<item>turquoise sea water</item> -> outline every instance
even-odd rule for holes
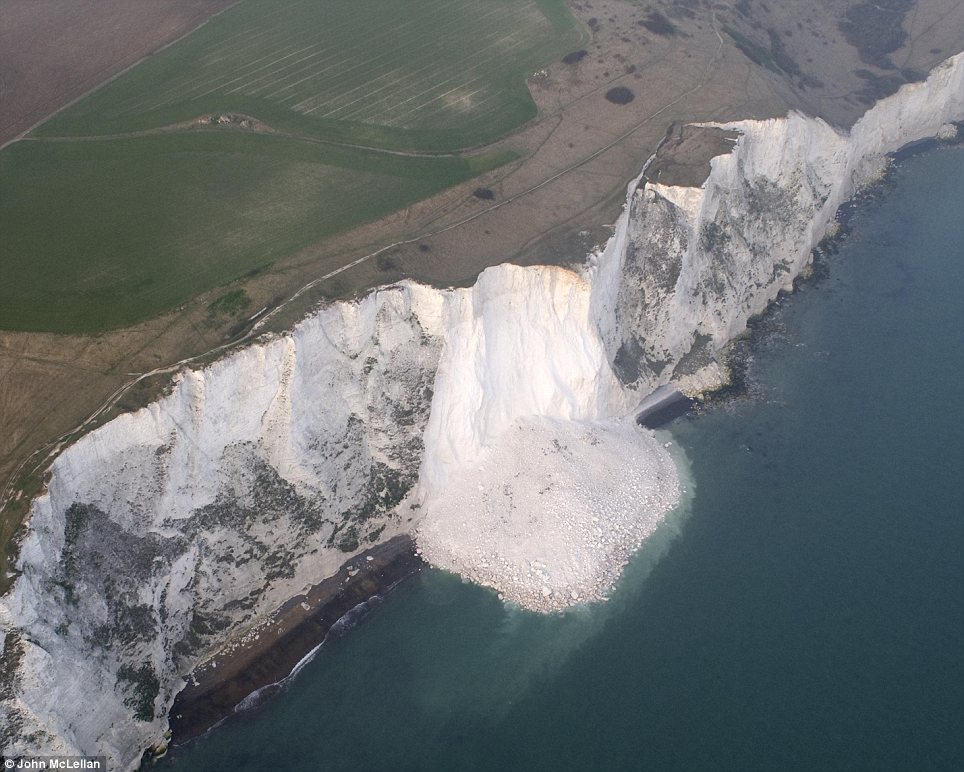
[[[840,252],[828,260],[828,277],[807,284],[768,319],[752,360],[750,396],[677,421],[670,431],[687,456],[696,494],[639,553],[611,602],[554,618],[504,608],[491,593],[429,570],[396,591],[348,635],[328,642],[279,699],[231,720],[162,763],[171,770],[264,770],[963,769],[964,760],[964,148],[944,148],[901,161],[886,196],[859,209]]]

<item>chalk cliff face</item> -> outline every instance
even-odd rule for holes
[[[680,492],[675,467],[656,437],[633,424],[632,409],[652,388],[672,380],[694,391],[720,384],[719,349],[801,271],[836,211],[885,154],[964,117],[964,55],[870,109],[846,136],[806,116],[728,124],[740,135],[732,152],[716,158],[701,189],[633,183],[613,238],[579,273],[558,268],[501,266],[487,270],[470,290],[438,290],[407,282],[320,310],[285,335],[271,337],[197,371],[182,372],[169,395],[141,411],[117,418],[78,441],[54,462],[46,491],[34,501],[18,567],[22,574],[0,604],[0,739],[5,752],[107,754],[118,768],[136,767],[142,751],[162,738],[171,701],[193,667],[290,597],[330,574],[350,554],[402,530],[416,531],[426,556],[531,608],[550,609],[605,595],[629,553],[675,503]]]
[[[792,113],[787,118],[716,125],[740,133],[733,151],[712,159],[710,175],[701,188],[683,188],[647,183],[631,194],[622,228],[597,261],[594,289],[595,313],[611,359],[622,382],[644,389],[672,380],[695,391],[718,386],[722,375],[716,363],[720,348],[745,329],[747,319],[763,310],[804,269],[816,244],[825,236],[839,206],[853,195],[857,187],[882,171],[881,157],[912,141],[936,135],[944,124],[964,118],[964,56],[958,54],[935,69],[926,82],[910,85],[874,106],[853,127],[849,135],[840,134],[823,121]]]
[[[245,349],[202,370],[182,373],[170,395],[136,413],[119,417],[79,441],[55,461],[46,493],[35,501],[20,560],[22,574],[0,610],[5,634],[3,684],[4,740],[15,748],[108,754],[119,768],[134,766],[146,746],[162,737],[170,702],[193,666],[232,635],[283,603],[300,589],[332,574],[350,553],[405,527],[406,500],[416,483],[424,429],[432,396],[432,380],[441,347],[438,292],[417,286],[376,291],[358,304],[337,304],[311,317],[289,334]]]
[[[418,543],[428,561],[497,590],[504,598],[535,610],[559,609],[579,601],[603,598],[630,553],[678,500],[680,491],[673,461],[651,434],[633,425],[631,411],[640,395],[621,386],[614,374],[592,315],[590,282],[570,270],[547,267],[532,269],[506,265],[485,271],[472,289],[448,294],[445,325],[448,333],[436,379],[436,394],[426,432],[421,480],[424,518],[418,529]]]

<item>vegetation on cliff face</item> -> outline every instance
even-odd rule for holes
[[[117,675],[118,684],[122,690],[129,693],[124,699],[124,704],[131,708],[135,717],[142,721],[152,721],[155,716],[155,703],[160,691],[160,683],[156,673],[151,665],[144,664],[139,667],[124,665],[119,668]]]

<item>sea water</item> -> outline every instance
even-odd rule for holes
[[[964,157],[964,148],[942,148],[901,160],[883,196],[858,208],[839,253],[826,259],[822,275],[782,301],[760,327],[748,373],[748,394],[673,422],[668,437],[689,477],[690,497],[635,557],[612,600],[562,615],[544,616],[504,607],[492,593],[430,570],[403,585],[349,633],[330,640],[277,699],[231,720],[162,762],[167,768],[189,770],[285,770],[964,769]]]

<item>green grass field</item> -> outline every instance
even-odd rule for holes
[[[88,334],[129,325],[168,311],[200,293],[267,267],[273,261],[328,235],[378,217],[462,181],[506,160],[506,156],[431,159],[388,156],[269,136],[227,132],[166,134],[133,139],[69,142],[18,142],[0,152],[0,269],[0,329]]]
[[[440,150],[467,147],[494,139],[533,117],[536,111],[525,84],[526,76],[580,44],[583,35],[561,0],[245,0],[176,45],[160,53],[38,129],[36,135],[90,135],[128,132],[168,125],[217,111],[249,114],[282,131],[386,147]]]
[[[259,270],[316,241],[387,214],[507,161],[507,154],[467,158],[439,154],[497,138],[536,115],[525,77],[582,42],[582,33],[562,0],[244,0],[195,32],[96,91],[0,153],[0,329],[87,334],[127,326],[171,310],[196,295]],[[270,125],[273,134],[218,128],[152,131],[216,113],[243,113]],[[423,158],[372,152],[347,145],[423,151]]]

